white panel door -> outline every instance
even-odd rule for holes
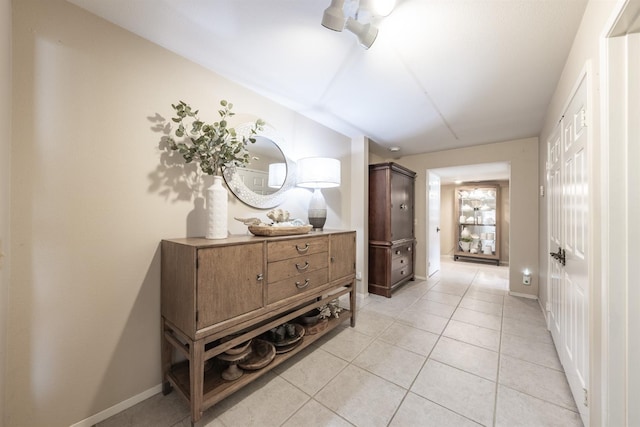
[[[549,208],[549,248],[554,258],[550,263],[550,329],[571,389],[584,424],[588,426],[588,409],[587,405],[589,332],[588,313],[588,175],[587,152],[588,143],[587,120],[587,91],[586,78],[583,78],[572,98],[558,127],[549,140],[548,184],[550,197]]]
[[[549,229],[548,252],[557,252],[562,244],[561,229],[561,208],[562,186],[560,181],[561,175],[561,168],[562,128],[559,122],[548,143],[548,157],[547,186]],[[551,331],[555,342],[560,342],[562,335],[560,330],[562,312],[561,308],[564,303],[561,284],[562,278],[561,263],[552,261],[549,265],[548,299],[549,303],[549,328]]]
[[[441,254],[440,249],[440,206],[441,200],[440,177],[434,173],[428,172],[428,184],[429,188],[428,193],[428,210],[429,214],[428,223],[429,244],[428,253],[428,277],[440,270],[440,258]]]

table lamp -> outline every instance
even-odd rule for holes
[[[314,189],[309,206],[308,215],[309,223],[313,226],[314,230],[322,230],[326,221],[326,202],[320,189],[338,187],[340,184],[340,161],[336,159],[323,157],[310,157],[298,160],[297,165],[297,185],[300,187]]]

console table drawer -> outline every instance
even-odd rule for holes
[[[304,274],[307,274],[322,268],[327,268],[328,264],[328,252],[323,252],[307,256],[302,256],[275,262],[270,262],[268,265],[268,279],[269,283],[277,282],[289,278]]]
[[[318,237],[304,237],[283,241],[269,242],[267,245],[267,261],[270,262],[278,261],[300,256],[306,256],[322,252],[328,252],[328,239],[325,235]]]
[[[326,284],[328,281],[328,268],[326,267],[321,269],[310,272],[306,274],[301,274],[294,277],[275,282],[270,282],[267,287],[267,304],[273,303],[288,297],[296,295],[307,291],[319,286]]]

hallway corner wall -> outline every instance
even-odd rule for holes
[[[427,183],[426,173],[427,169],[467,165],[480,163],[509,162],[511,166],[510,193],[510,246],[509,251],[510,291],[535,297],[538,293],[538,282],[535,276],[531,286],[522,285],[522,272],[527,268],[534,272],[538,271],[538,246],[539,242],[538,221],[538,138],[523,139],[403,157],[395,161],[400,164],[418,173],[416,180],[416,236],[417,240],[416,259],[416,272],[418,276],[426,277],[426,195]]]

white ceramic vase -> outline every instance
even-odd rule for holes
[[[205,237],[208,239],[223,239],[228,237],[228,190],[222,185],[222,176],[214,176],[214,181],[212,186],[207,189],[207,223]]]
[[[461,230],[460,236],[464,238],[469,238],[471,234],[467,227],[463,227],[462,232]]]
[[[459,241],[459,245],[463,252],[468,252],[470,251],[471,242],[461,241]]]

